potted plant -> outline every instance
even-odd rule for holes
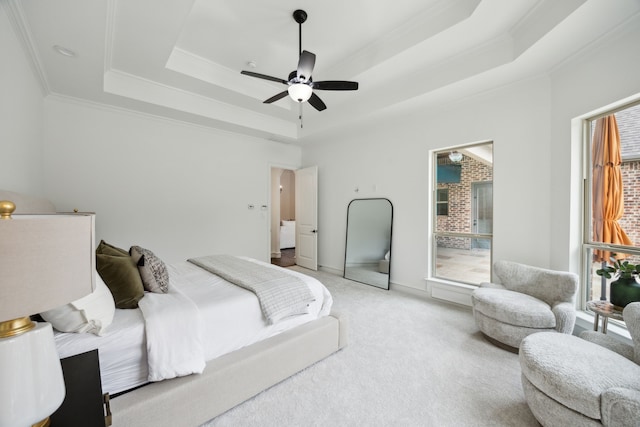
[[[617,307],[623,308],[631,302],[640,301],[640,283],[636,280],[640,273],[640,264],[634,265],[627,261],[619,260],[611,257],[612,264],[596,271],[596,274],[607,279],[616,278],[610,285],[610,302]]]

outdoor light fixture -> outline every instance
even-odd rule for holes
[[[296,83],[289,86],[288,90],[289,96],[295,101],[301,103],[307,101],[311,97],[312,93],[312,89],[309,85],[302,83]]]
[[[452,151],[449,155],[449,158],[452,162],[457,163],[461,161],[463,157],[462,153],[456,151]]]

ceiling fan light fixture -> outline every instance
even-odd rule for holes
[[[307,101],[311,97],[312,93],[312,89],[309,85],[302,83],[294,83],[289,86],[288,90],[289,96],[295,101],[301,103]]]

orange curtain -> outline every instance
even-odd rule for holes
[[[597,120],[593,137],[592,150],[593,172],[592,202],[593,222],[593,241],[621,245],[632,245],[631,241],[617,221],[622,218],[624,211],[623,186],[620,167],[621,163],[621,153],[620,138],[616,120],[614,115],[610,115]],[[596,250],[594,254],[594,261],[608,262],[611,256],[610,251]],[[617,259],[626,258],[624,254],[616,255]]]

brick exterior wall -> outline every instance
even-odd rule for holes
[[[640,198],[640,161],[623,161],[621,168],[623,182],[624,214],[623,218],[619,220],[619,224],[631,240],[634,246],[640,246],[640,209],[638,209]],[[636,259],[636,263],[640,262]]]
[[[493,168],[468,156],[463,156],[461,162],[461,178],[459,183],[441,183],[437,185],[437,189],[448,189],[449,206],[448,215],[437,215],[436,231],[444,231],[465,233],[469,233],[473,232],[472,203],[472,184],[479,182],[491,182],[493,179]],[[461,249],[470,249],[471,239],[465,238],[437,237],[437,246],[441,247]],[[446,154],[438,158],[438,165],[451,163]]]

